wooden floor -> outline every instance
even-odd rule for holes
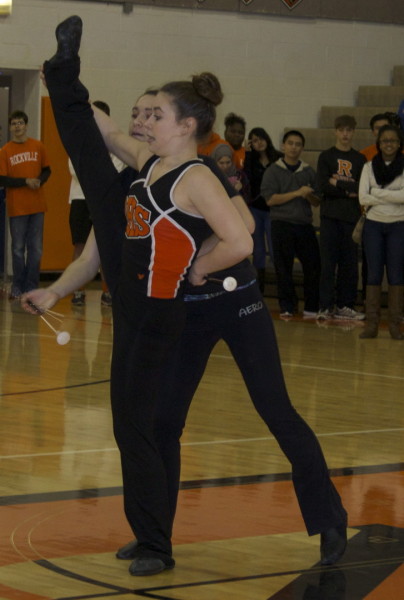
[[[193,404],[183,441],[182,487],[174,535],[176,569],[154,577],[134,578],[128,574],[128,562],[116,560],[113,552],[132,537],[123,515],[119,456],[112,436],[108,389],[111,336],[111,309],[100,307],[100,291],[89,290],[86,307],[74,310],[67,298],[55,308],[66,315],[63,326],[72,334],[70,344],[57,346],[54,335],[41,320],[21,312],[19,305],[0,297],[1,340],[0,351],[1,386],[0,405],[0,600],[94,599],[139,597],[178,600],[358,600],[397,600],[404,598],[404,343],[391,340],[384,326],[376,340],[359,340],[362,323],[328,322],[321,324],[300,318],[282,322],[273,310],[287,384],[294,404],[318,434],[336,485],[349,512],[349,550],[336,568],[319,568],[319,536],[307,537],[292,489],[289,464],[254,411],[241,378],[225,344],[216,346]]]

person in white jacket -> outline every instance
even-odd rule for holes
[[[381,289],[385,268],[388,284],[388,309],[389,331],[393,339],[400,340],[404,337],[400,329],[404,295],[404,171],[403,138],[400,130],[395,125],[385,125],[379,131],[376,144],[378,151],[377,155],[364,166],[360,180],[359,193],[359,201],[366,211],[366,218],[363,231],[363,243],[367,259],[368,279],[366,290],[366,325],[364,331],[360,334],[361,338],[377,338],[380,317]]]

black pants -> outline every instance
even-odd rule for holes
[[[58,130],[64,146],[72,162],[90,211],[106,283],[112,296],[116,290],[120,274],[123,233],[125,229],[124,203],[127,191],[122,184],[122,178],[115,168],[93,116],[93,112],[88,100],[88,90],[79,82],[80,61],[77,59],[54,64],[48,62],[44,63],[44,72]]]
[[[118,291],[113,302],[113,350],[111,372],[111,399],[114,433],[121,455],[125,514],[138,541],[138,553],[144,555],[171,556],[172,517],[169,501],[166,469],[155,441],[154,430],[154,416],[162,371],[169,359],[169,355],[183,328],[185,317],[185,308],[182,300],[164,300],[134,296],[126,307]]]
[[[335,302],[339,309],[345,306],[353,308],[356,302],[358,282],[358,246],[352,239],[352,232],[356,224],[326,217],[321,218],[320,233],[321,272],[320,281],[320,309],[333,309]]]
[[[278,298],[281,312],[287,311],[293,314],[297,312],[298,302],[293,277],[294,258],[297,257],[301,263],[303,271],[304,310],[317,313],[319,306],[320,253],[318,243],[314,229],[311,224],[296,224],[274,219],[271,223],[271,232],[278,291]]]
[[[125,293],[120,284],[122,242],[125,228],[124,211],[125,192],[94,120],[86,89],[78,80],[79,60],[57,64],[45,63],[44,70],[57,126],[64,145],[71,159],[87,201],[93,223],[105,278],[113,298],[113,347],[111,373],[111,399],[114,433],[121,455],[125,513],[138,542],[138,554],[144,556],[160,556],[168,565],[172,559],[171,534],[172,523],[169,505],[165,469],[156,445],[153,432],[154,412],[160,375],[172,347],[183,328],[185,308],[182,300],[165,300],[150,298],[134,293]]]
[[[205,370],[208,359],[215,344],[221,339],[227,343],[243,377],[255,408],[268,427],[291,464],[294,488],[308,533],[312,535],[346,522],[346,514],[338,494],[330,478],[321,448],[314,433],[292,406],[285,385],[272,319],[257,284],[247,288],[206,300],[186,302],[186,325],[165,369],[156,410],[155,430],[157,443],[166,468],[172,518],[174,518],[180,475],[180,439],[191,401]]]

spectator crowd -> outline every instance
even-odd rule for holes
[[[299,313],[299,300],[295,285],[294,268],[296,260],[300,262],[303,279],[303,316],[321,321],[333,319],[368,321],[361,337],[376,337],[380,318],[381,291],[385,274],[388,285],[389,329],[393,339],[402,339],[400,324],[403,310],[404,284],[404,195],[402,117],[404,110],[401,105],[397,113],[385,112],[374,115],[369,123],[375,142],[358,152],[353,146],[356,123],[354,116],[345,114],[337,117],[334,124],[335,144],[319,154],[316,171],[302,159],[306,139],[300,130],[285,131],[279,150],[275,147],[267,131],[258,125],[247,132],[246,119],[232,112],[225,117],[223,138],[214,131],[198,147],[198,154],[212,157],[230,183],[247,204],[255,223],[252,260],[261,292],[265,291],[267,265],[270,260],[275,273],[280,317],[288,320]],[[11,236],[13,276],[10,300],[38,286],[45,206],[41,189],[51,173],[44,145],[27,136],[28,116],[22,111],[14,111],[9,118],[11,140],[0,149],[0,188],[4,188]],[[85,218],[79,213],[73,220],[74,210],[85,208],[84,196],[72,170],[72,179],[70,223],[74,248],[73,259],[80,255],[91,227],[87,209]],[[358,245],[352,238],[353,231],[362,214],[366,216],[363,232],[363,243]],[[357,310],[360,255],[362,259],[361,281],[365,312]],[[73,294],[72,303],[83,305],[86,293],[81,289]],[[110,295],[104,281],[101,303],[111,305]],[[320,225],[317,229],[313,224],[313,207],[319,207]]]

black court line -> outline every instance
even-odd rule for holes
[[[122,495],[123,491],[122,486],[104,488],[94,488],[64,491],[8,496],[4,496],[0,497],[0,506],[5,506],[23,504],[76,500],[116,496]],[[292,474],[289,472],[285,473],[269,474],[259,474],[247,476],[181,481],[180,486],[180,490],[187,490],[218,487],[267,483],[292,480]],[[393,463],[389,464],[350,467],[331,469],[329,470],[331,477],[362,475],[404,471],[404,463]]]
[[[55,573],[60,574],[79,581],[116,590],[113,594],[96,594],[75,596],[63,597],[59,597],[55,600],[81,600],[93,598],[100,598],[111,595],[115,596],[124,593],[131,593],[138,596],[146,597],[161,600],[175,600],[172,596],[168,597],[156,593],[167,590],[172,590],[189,589],[227,583],[232,583],[244,581],[252,581],[261,579],[279,577],[287,575],[300,575],[306,573],[313,573],[322,572],[325,568],[284,571],[250,576],[221,578],[211,580],[199,581],[186,584],[179,584],[171,586],[163,586],[135,589],[130,589],[122,588],[80,575],[62,568],[47,560],[36,560],[34,563]],[[137,578],[134,577],[134,583]]]
[[[403,545],[404,537],[404,530],[378,524],[358,527],[358,533],[349,540],[348,549],[337,567],[321,567],[318,562],[310,569],[288,570],[249,576],[220,578],[183,584],[147,587],[131,590],[83,576],[59,567],[46,560],[37,560],[35,564],[65,576],[111,590],[111,593],[84,595],[59,598],[56,600],[86,600],[120,595],[129,593],[156,600],[177,600],[171,593],[176,590],[193,589],[221,584],[251,581],[295,575],[296,579],[268,598],[268,600],[330,600],[360,599],[365,597],[393,573],[404,561]],[[170,597],[163,593],[171,591]]]
[[[218,487],[253,484],[292,480],[292,474],[289,472],[285,473],[267,474],[262,474],[247,476],[236,476],[232,477],[200,480],[192,480],[181,482],[180,489],[192,489],[202,487]],[[329,469],[330,477],[348,476],[366,474],[390,472],[398,472],[404,470],[404,463],[394,463],[390,464],[337,468],[333,469]]]
[[[94,488],[65,491],[30,494],[22,495],[6,496],[0,497],[0,506],[4,506],[13,505],[49,502],[90,499],[122,495],[123,491],[122,486],[115,486],[117,487],[103,488]]]
[[[39,393],[43,393],[56,391],[65,390],[90,386],[98,385],[111,382],[109,378],[104,380],[100,380],[92,382],[87,382],[78,384],[74,384],[66,386],[62,386],[50,388],[42,388],[33,390],[5,393],[1,393],[0,397],[25,396]]]
[[[78,581],[102,587],[112,591],[107,594],[96,594],[76,597],[79,598],[97,598],[113,596],[130,593],[134,593],[132,589],[119,586],[105,582],[100,581],[71,571],[63,568],[45,559],[32,561],[36,564],[55,573]],[[60,598],[57,600],[67,600],[67,598],[65,599]]]

